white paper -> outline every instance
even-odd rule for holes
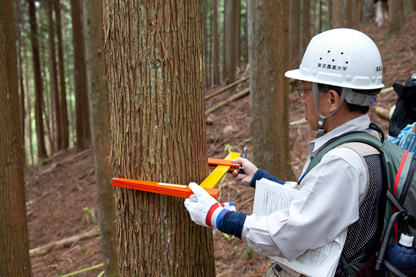
[[[292,201],[296,196],[299,192],[299,190],[293,189],[286,185],[282,185],[271,181],[266,179],[262,179],[256,182],[256,186],[255,193],[253,209],[253,214],[260,215],[268,215],[278,210],[287,209]]]
[[[269,257],[275,260],[278,264],[287,266],[296,271],[306,276],[319,277],[334,276],[345,241],[347,234],[347,230],[326,246],[311,250],[308,250],[303,254],[291,262],[283,258],[277,257]],[[268,215],[278,210],[284,209],[288,209],[292,200],[296,198],[299,190],[291,188],[293,183],[287,183],[283,185],[264,179],[262,179],[256,182],[256,187],[253,208],[253,214],[260,215]]]

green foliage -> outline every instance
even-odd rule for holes
[[[238,247],[236,244],[233,248],[233,249],[230,254],[232,255],[236,254],[236,252],[238,248]]]
[[[90,225],[95,225],[97,224],[97,220],[94,213],[93,209],[86,207],[84,207],[83,210],[83,218],[84,222]]]
[[[229,240],[233,240],[235,237],[236,236],[231,236],[225,233],[222,233],[223,236]]]
[[[242,260],[248,260],[257,255],[258,255],[252,248],[247,245],[244,250],[243,255],[241,257]]]
[[[231,153],[233,148],[232,145],[227,143],[224,149],[224,151],[229,152],[227,153]]]

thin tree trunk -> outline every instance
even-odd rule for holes
[[[69,123],[71,131],[70,135],[69,133],[70,138],[70,142],[72,142],[72,144],[76,144],[76,118],[74,108],[75,104],[73,100],[71,99],[75,99],[74,78],[75,80],[74,74],[70,74],[68,77],[68,107]],[[69,72],[71,59],[70,59],[69,55],[64,55],[66,56],[67,64],[65,71],[65,72]],[[66,41],[65,38],[64,41]]]
[[[54,96],[51,89],[49,80],[50,76],[47,72],[48,67],[47,62],[49,58],[47,51],[45,47],[40,47],[40,56],[42,77],[43,91],[42,106],[44,117],[44,123],[46,128],[45,138],[47,138],[47,142],[46,146],[49,150],[51,155],[55,152],[55,138],[53,130],[54,122],[55,122],[53,114],[54,106]],[[42,2],[38,9],[39,17],[39,26],[43,26],[45,19],[47,19],[47,9],[46,2]],[[42,31],[38,37],[40,46],[47,44],[46,40],[46,36],[42,36],[45,32]]]
[[[289,58],[290,68],[295,68],[299,66],[300,62],[300,22],[301,24],[300,15],[300,1],[290,1],[290,31],[289,35],[290,43],[290,47]]]
[[[202,19],[200,1],[144,1],[139,4],[135,1],[122,1],[104,0],[105,29],[108,34],[105,46],[110,98],[111,146],[111,159],[114,176],[182,184],[187,184],[191,181],[200,182],[208,175],[205,120],[204,87],[202,64]],[[212,230],[197,225],[192,222],[183,204],[184,199],[126,189],[116,188],[117,222],[117,237],[119,241],[119,269],[121,276],[215,276],[215,268],[213,252]]]
[[[327,14],[327,21],[328,29],[332,29],[332,15],[333,7],[332,9],[333,3],[332,5],[333,0],[327,0],[327,5],[328,9]]]
[[[356,0],[355,3],[355,25],[357,29],[361,29],[362,23],[362,5],[363,5],[361,0]]]
[[[241,55],[241,47],[242,43],[241,38],[241,0],[238,0],[237,2],[236,21],[236,45],[236,73],[239,65],[240,65]],[[237,78],[238,77],[234,78],[237,79]]]
[[[60,130],[62,122],[61,119],[60,103],[58,87],[57,66],[56,60],[55,41],[55,31],[53,19],[53,4],[50,0],[47,4],[48,19],[49,39],[49,70],[50,74],[51,94],[54,101],[53,110],[51,110],[51,116],[55,115],[55,123],[54,130],[56,134],[56,144],[57,150],[63,150],[63,142],[62,133]]]
[[[30,79],[29,74],[28,63],[25,63],[26,66],[25,71],[25,86],[26,96],[27,118],[26,124],[28,132],[27,131],[28,136],[29,146],[29,153],[30,155],[29,160],[31,165],[34,165],[33,141],[32,124],[32,109],[31,92],[29,82]],[[24,51],[23,49],[24,60],[26,61],[28,60],[27,55],[27,51],[25,43],[24,46]]]
[[[225,47],[226,41],[226,30],[227,26],[226,13],[227,6],[224,4],[226,3],[224,0],[222,18],[223,18],[222,33],[222,49],[221,47],[222,53],[222,82],[225,83],[227,78],[226,65],[226,58],[225,60],[226,52],[226,45]]]
[[[403,0],[396,0],[394,1],[389,1],[389,24],[388,29],[387,36],[392,36],[399,33],[405,22],[404,11],[404,5]]]
[[[209,80],[208,81],[209,87],[213,87],[213,63],[213,36],[213,30],[212,15],[212,11],[209,6],[206,7],[207,13],[207,21],[209,18],[209,26],[208,31],[209,29],[209,35],[207,39],[207,52],[208,76]]]
[[[301,0],[301,16],[300,33],[302,34],[300,40],[300,45],[301,43],[300,50],[300,57],[302,56],[305,51],[308,44],[311,38],[311,22],[310,9],[311,11],[310,4],[310,0]]]
[[[82,22],[82,15],[81,0],[71,0],[71,10],[73,29],[74,60],[74,66],[76,110],[76,126],[77,148],[78,152],[86,149],[90,147],[90,127],[89,116],[88,99],[86,77],[85,52],[84,45],[84,38]]]
[[[11,0],[2,0],[0,3],[0,109],[2,113],[0,117],[0,214],[0,276],[33,276],[31,269],[29,253],[29,243],[26,211],[24,183],[22,140],[22,134],[20,128],[20,119],[18,87],[16,41],[15,32],[13,4]]]
[[[247,14],[247,4],[246,6],[246,12],[244,17],[242,18],[244,26],[244,32],[243,47],[243,51],[242,55],[243,57],[243,61],[246,65],[247,64],[249,63],[248,58],[248,26],[247,21],[248,23]]]
[[[58,43],[58,59],[59,73],[60,79],[59,77],[60,95],[60,104],[59,111],[61,114],[61,122],[59,132],[61,132],[62,140],[62,148],[66,150],[69,146],[69,132],[68,113],[66,95],[65,79],[64,60],[63,50],[62,29],[61,19],[60,4],[60,0],[54,0],[54,6],[56,18],[56,28]]]
[[[322,31],[322,7],[323,5],[322,0],[319,0],[319,20],[318,33],[321,33]]]
[[[22,143],[23,157],[24,165],[26,165],[26,154],[25,147],[26,149],[25,140],[25,121],[26,117],[25,104],[25,92],[23,78],[23,71],[22,54],[21,56],[22,48],[21,27],[22,15],[21,17],[22,11],[20,5],[20,1],[15,1],[14,10],[14,14],[16,15],[15,22],[16,20],[15,29],[16,43],[17,47],[18,73],[18,81],[20,92],[19,96],[20,112],[20,126],[22,134]]]
[[[220,84],[219,65],[219,42],[218,21],[218,5],[217,0],[213,0],[212,3],[212,7],[213,13],[212,11],[213,29],[213,35],[212,33],[213,41],[213,84],[216,86]]]
[[[331,1],[332,5],[332,19],[331,28],[338,28],[345,27],[345,17],[346,13],[345,12],[345,8],[344,1],[336,0],[338,1]]]
[[[207,1],[203,0],[202,3],[203,24],[203,31],[202,29],[203,37],[203,44],[204,68],[204,72],[205,88],[209,87],[210,85],[208,75],[209,75],[208,56],[208,35],[207,31],[208,19],[207,13],[206,2]]]
[[[239,4],[239,0],[226,0],[225,3],[225,16],[224,20],[225,22],[224,39],[225,39],[224,43],[225,51],[224,55],[225,63],[225,69],[224,67],[226,84],[229,84],[235,81],[236,77],[238,46],[237,47],[239,33],[237,28],[238,24]]]
[[[30,19],[32,50],[33,66],[35,85],[35,115],[36,123],[37,145],[37,149],[38,163],[47,158],[47,155],[44,138],[44,131],[42,111],[43,93],[43,88],[41,74],[40,55],[39,50],[37,26],[36,17],[36,13],[34,0],[28,0],[29,4],[29,15]]]
[[[87,79],[89,95],[92,142],[99,208],[99,217],[103,260],[106,276],[117,276],[118,272],[115,215],[114,194],[114,190],[111,186],[111,170],[107,159],[110,154],[110,137],[109,118],[108,95],[107,82],[103,78],[106,72],[104,56],[104,38],[102,26],[102,5],[101,0],[90,0],[83,2],[84,18],[85,42],[87,69]]]
[[[346,27],[350,28],[354,28],[353,13],[353,0],[346,0],[346,9],[343,10],[346,10],[347,20],[347,22]]]

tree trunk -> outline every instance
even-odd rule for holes
[[[239,65],[240,65],[241,55],[241,44],[242,46],[241,37],[241,16],[242,18],[241,11],[241,0],[238,0],[237,3],[236,20],[236,39],[235,37],[236,41],[236,73]],[[237,77],[237,75],[235,79],[236,81]]]
[[[29,81],[30,80],[28,67],[29,67],[28,63],[26,61],[25,66],[25,80],[24,84],[26,93],[26,99],[27,115],[27,119],[25,124],[27,129],[28,138],[29,156],[30,154],[29,160],[31,165],[35,164],[34,160],[33,145],[32,121],[32,102],[31,91]],[[28,59],[26,44],[23,44],[23,59],[27,61]]]
[[[322,18],[323,14],[322,16],[323,5],[322,0],[319,0],[319,14],[318,33],[321,33],[322,31]]]
[[[333,28],[332,25],[332,17],[333,7],[333,3],[332,5],[333,0],[327,0],[327,6],[328,10],[327,15],[327,19],[328,29],[332,29]]]
[[[346,14],[345,12],[345,8],[344,1],[337,0],[335,1],[331,1],[332,5],[332,17],[331,28],[338,28],[345,27],[345,22],[344,24]]]
[[[210,7],[209,2],[205,7],[206,11],[207,21],[209,20],[209,24],[207,30],[208,28],[209,32],[207,32],[208,37],[207,38],[207,61],[208,68],[207,66],[208,73],[207,77],[209,78],[208,82],[207,82],[211,88],[213,85],[213,72],[212,74],[213,68],[212,62],[213,56],[213,36],[212,11]]]
[[[49,69],[50,75],[51,93],[51,97],[54,101],[53,106],[54,109],[51,110],[51,117],[55,115],[55,125],[53,129],[52,133],[56,133],[56,144],[54,145],[58,148],[55,150],[63,150],[63,144],[62,133],[60,132],[61,120],[60,104],[58,87],[57,66],[56,60],[55,39],[55,31],[53,19],[53,4],[50,0],[48,3],[47,1],[48,23],[48,35],[49,53]]]
[[[56,18],[56,29],[58,44],[58,58],[59,76],[60,106],[58,111],[61,115],[61,123],[58,130],[61,134],[62,138],[62,149],[67,149],[69,146],[69,129],[67,105],[66,96],[65,79],[64,60],[63,50],[62,29],[61,19],[60,0],[54,0],[54,6]]]
[[[247,14],[247,5],[245,5],[246,11],[245,9],[245,14],[241,19],[244,30],[244,34],[242,42],[242,61],[244,64],[248,64],[248,28],[247,21],[248,23]]]
[[[41,47],[47,44],[46,39],[46,33],[43,28],[45,19],[47,19],[47,12],[46,14],[47,7],[45,6],[46,2],[41,2],[38,9],[37,9],[39,21],[39,26],[41,26],[38,38],[39,39],[39,43],[41,70],[43,92],[42,96],[42,109],[44,120],[45,132],[45,139],[47,140],[46,147],[51,156],[55,151],[55,140],[52,129],[54,124],[53,109],[53,95],[51,92],[49,79],[51,79],[47,72],[48,67],[46,63],[48,59],[46,53],[46,47]]]
[[[347,20],[347,22],[346,27],[351,28],[355,28],[353,18],[353,0],[346,0],[346,9],[343,10],[346,10]]]
[[[219,42],[218,35],[219,37],[218,24],[218,4],[217,0],[213,0],[212,2],[212,6],[213,34],[212,33],[213,40],[213,83],[216,87],[220,84],[219,65]]]
[[[22,56],[21,54],[23,50],[21,34],[22,15],[23,13],[21,9],[20,1],[15,1],[14,10],[16,26],[15,27],[15,33],[17,50],[18,70],[18,87],[20,92],[19,96],[20,116],[20,126],[22,134],[22,145],[23,155],[24,167],[26,164],[26,155],[25,150],[26,146],[25,141],[25,121],[26,117],[25,104],[25,92],[23,78],[23,68]]]
[[[300,61],[300,1],[290,1],[290,34],[289,32],[290,45],[289,60],[290,68],[295,68],[299,67]]]
[[[311,38],[311,28],[310,7],[310,0],[301,0],[301,16],[300,31],[301,35],[300,44],[300,57],[302,56],[305,51],[308,44]]]
[[[361,19],[362,17],[362,25],[366,25],[372,23],[374,16],[374,7],[373,9],[374,0],[360,0],[362,8],[362,14]]]
[[[406,16],[416,11],[416,0],[409,0],[407,1],[406,10]]]
[[[363,4],[361,0],[356,0],[355,3],[355,25],[357,29],[361,29],[362,25],[362,6]]]
[[[187,184],[191,181],[200,182],[208,175],[205,120],[204,87],[202,60],[202,22],[200,1],[122,1],[104,0],[104,14],[105,46],[110,98],[111,159],[114,176],[119,177],[183,184]],[[119,246],[119,269],[121,276],[215,276],[212,233],[211,229],[198,226],[192,222],[183,204],[184,199],[121,188],[116,188],[117,234]]]
[[[224,54],[225,64],[225,68],[224,68],[226,84],[233,83],[236,79],[236,74],[238,54],[238,45],[237,47],[239,32],[237,28],[239,9],[238,10],[240,0],[228,0],[224,2],[225,8],[225,13],[224,22],[225,20],[224,41],[225,52]]]
[[[88,95],[87,91],[86,74],[85,54],[84,43],[84,37],[82,21],[82,15],[81,0],[71,0],[71,10],[73,29],[74,62],[74,67],[76,111],[76,125],[77,151],[79,152],[90,147],[90,129]]]
[[[104,38],[102,25],[102,5],[101,0],[91,0],[87,1],[83,1],[85,41],[87,72],[87,79],[89,95],[91,126],[92,144],[98,197],[100,230],[102,241],[103,259],[106,276],[118,276],[117,250],[115,218],[114,190],[111,186],[111,170],[107,159],[110,154],[110,138],[108,102],[108,97],[107,82],[103,77],[105,76],[104,43]]]
[[[37,149],[38,163],[47,158],[47,155],[44,138],[44,131],[42,111],[43,85],[42,83],[40,58],[37,27],[36,16],[35,4],[35,0],[28,0],[29,4],[29,13],[31,33],[32,54],[33,62],[33,68],[35,84],[35,117],[36,123],[37,145]]]
[[[29,245],[25,198],[23,165],[22,136],[20,125],[19,96],[18,89],[16,42],[13,5],[12,0],[2,0],[0,3],[0,109],[3,113],[0,117],[0,211],[0,247],[1,251],[0,260],[0,276],[32,276],[29,252]]]
[[[259,167],[285,180],[293,177],[290,165],[289,138],[289,126],[288,109],[289,105],[288,92],[288,81],[283,75],[288,68],[288,28],[289,2],[284,0],[270,2],[265,0],[248,0],[249,35],[250,85],[252,108],[252,121],[254,162]]]
[[[202,2],[203,25],[203,38],[204,66],[204,72],[205,88],[207,88],[211,85],[209,79],[210,72],[209,69],[209,61],[208,57],[209,53],[208,48],[208,35],[209,37],[207,25],[209,24],[208,21],[208,10],[206,6],[206,1],[204,0]]]
[[[404,5],[403,0],[397,0],[393,1],[389,1],[389,25],[387,35],[390,36],[394,35],[399,33],[401,29],[405,22],[404,11]]]

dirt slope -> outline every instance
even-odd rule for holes
[[[25,173],[27,206],[30,242],[30,248],[33,249],[95,228],[96,208],[97,208],[94,170],[93,169],[91,151],[76,154],[74,149],[70,149],[64,153],[57,155],[40,167],[28,168]],[[207,126],[208,152],[210,157],[224,158],[227,153],[226,147],[232,146],[233,151],[241,151],[245,145],[248,149],[248,158],[250,158],[251,148],[250,140],[251,124],[249,96],[228,104],[209,116],[213,123]],[[416,14],[409,16],[407,24],[399,36],[384,41],[385,27],[377,28],[374,24],[362,29],[374,40],[381,50],[384,67],[384,82],[388,88],[395,82],[404,83],[412,73],[416,72],[416,33],[413,28],[416,24]],[[100,237],[93,237],[62,247],[58,247],[45,254],[33,255],[31,259],[34,276],[58,276],[96,265],[101,263]],[[219,232],[214,230],[217,276],[262,276],[269,263],[266,258],[245,250],[246,243],[238,239],[228,238]],[[290,142],[293,171],[298,177],[306,157],[306,147],[305,142],[313,138],[307,123],[290,126]],[[221,185],[223,201],[234,201],[239,211],[250,213],[252,205],[253,190],[236,185],[228,176]],[[295,92],[290,97],[290,121],[303,118],[303,110]],[[395,104],[396,97],[393,91],[381,94],[377,105],[388,109]],[[388,122],[374,113],[373,108],[370,115],[373,121],[378,122],[387,132]],[[96,276],[102,271],[101,267],[76,276]],[[206,106],[210,107],[224,98],[223,94],[207,101]],[[247,68],[242,68],[239,76],[247,75]],[[240,85],[238,91],[248,87],[247,82]],[[213,88],[206,93],[214,91],[219,88]]]

